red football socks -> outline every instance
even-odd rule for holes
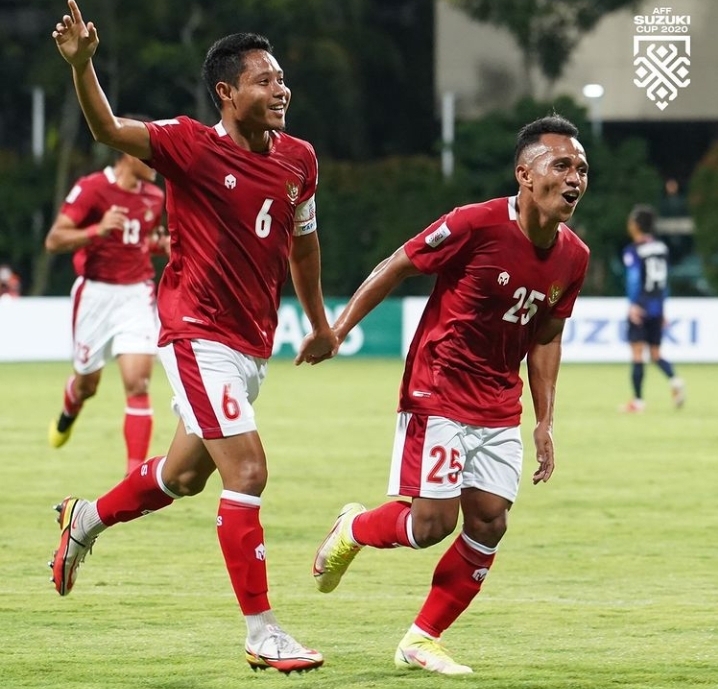
[[[75,375],[71,375],[68,379],[64,390],[63,413],[68,417],[76,417],[79,413],[83,405],[83,401],[78,399],[75,394],[73,388],[75,379]]]
[[[259,518],[260,498],[224,490],[220,499],[217,521],[217,532],[230,580],[241,609],[244,615],[256,615],[269,610],[267,575],[265,557],[264,534]]]
[[[158,465],[165,457],[155,457],[135,469],[127,477],[108,492],[97,500],[97,511],[102,522],[107,526],[111,526],[119,522],[127,522],[167,506],[172,503],[174,498],[164,491],[158,482],[156,474]]]
[[[403,501],[393,501],[357,515],[352,522],[352,532],[355,540],[358,544],[371,546],[377,548],[392,548],[400,546],[412,547],[407,530],[407,521],[411,513],[411,506],[409,502]]]
[[[495,557],[495,552],[486,555],[469,546],[460,534],[439,561],[435,569],[430,591],[416,619],[414,624],[431,636],[438,638],[459,616],[468,606],[478,593]]]
[[[150,399],[148,394],[127,396],[124,421],[124,435],[127,452],[127,474],[131,473],[134,469],[146,459],[149,448],[153,425],[153,411],[150,405]]]

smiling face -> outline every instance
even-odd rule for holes
[[[530,195],[532,208],[537,213],[541,225],[566,221],[570,219],[580,199],[586,190],[588,182],[588,165],[584,149],[577,139],[561,134],[543,134],[537,142],[526,147],[521,154],[516,170],[516,176],[521,188],[521,193]]]
[[[284,75],[275,57],[264,50],[252,50],[245,54],[242,68],[237,84],[217,83],[217,92],[222,100],[224,111],[234,119],[240,129],[249,132],[259,132],[284,129],[286,125],[285,120],[286,111],[291,97],[291,92],[284,82]]]

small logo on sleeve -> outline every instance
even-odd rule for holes
[[[451,232],[446,224],[444,223],[432,233],[428,235],[425,239],[426,244],[434,248],[438,246],[450,236]]]
[[[68,194],[64,200],[69,204],[74,203],[77,199],[81,193],[82,189],[79,185],[75,185]]]
[[[166,119],[154,120],[153,124],[164,127],[167,126],[176,125],[180,124],[178,120],[174,118],[170,119]]]

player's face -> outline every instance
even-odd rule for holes
[[[284,75],[276,59],[264,50],[253,50],[244,56],[244,69],[239,78],[238,88],[232,88],[232,96],[233,116],[242,127],[261,131],[274,130],[283,130],[286,125],[285,120],[286,112],[291,96],[291,92],[284,82]]]
[[[530,188],[534,202],[543,216],[553,221],[566,222],[572,215],[580,199],[586,190],[588,182],[588,165],[583,147],[576,139],[564,135],[554,134],[544,134],[536,144],[527,148],[524,155],[525,173],[525,180]]]

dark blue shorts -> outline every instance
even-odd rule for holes
[[[633,343],[643,342],[657,346],[661,344],[663,328],[663,316],[657,317],[644,317],[642,324],[637,325],[629,320],[628,325],[628,342]]]

